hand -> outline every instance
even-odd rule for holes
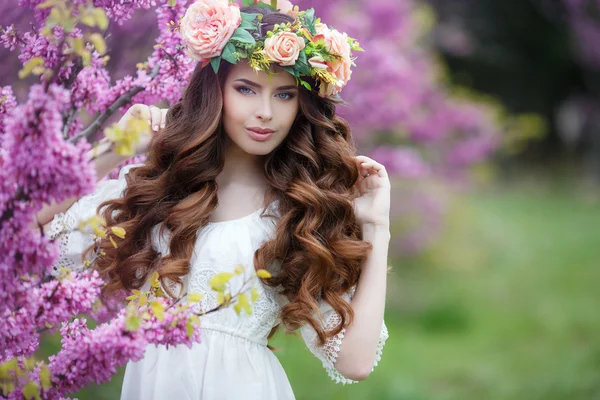
[[[119,121],[117,125],[123,129],[127,126],[129,120],[133,118],[141,118],[147,121],[150,127],[150,132],[143,132],[140,136],[140,141],[136,144],[134,149],[136,156],[143,155],[148,151],[149,145],[152,139],[153,135],[157,133],[165,127],[166,120],[166,116],[168,109],[160,109],[154,106],[148,106],[144,104],[133,104],[127,111]]]
[[[363,156],[356,156],[356,160],[359,166],[359,177],[354,187],[358,193],[358,197],[354,198],[354,210],[358,223],[364,227],[368,226],[385,228],[389,229],[389,223],[391,190],[391,186],[388,175],[384,166],[370,158]]]

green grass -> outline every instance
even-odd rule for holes
[[[396,260],[389,282],[386,322],[391,333],[381,363],[367,380],[358,384],[342,386],[331,382],[319,362],[306,348],[299,338],[279,335],[272,344],[284,349],[277,354],[287,372],[298,399],[481,400],[525,400],[600,399],[600,295],[597,287],[600,282],[600,203],[565,191],[532,191],[509,189],[498,189],[459,198],[452,210],[448,226],[442,238],[431,251],[417,258]],[[80,399],[112,399],[118,396],[122,376],[118,375],[111,383],[86,390],[78,395]]]

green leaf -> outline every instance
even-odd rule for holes
[[[148,299],[147,295],[143,294],[145,295],[141,295],[139,299],[139,306],[142,307],[147,304],[148,300]]]
[[[269,4],[265,3],[261,1],[261,2],[256,3],[257,6],[263,8],[267,8],[273,11],[278,11],[277,9],[273,7]]]
[[[244,43],[255,44],[255,40],[250,33],[246,30],[241,28],[237,28],[233,35],[232,34],[231,40],[235,40]]]
[[[41,400],[41,398],[39,394],[39,387],[36,382],[32,381],[29,381],[23,388],[23,397],[28,400],[31,399]]]
[[[169,0],[168,3],[169,7],[174,7],[176,5],[177,1],[178,0]]]
[[[306,54],[304,52],[300,52],[299,55],[298,59],[296,61],[296,68],[300,74],[301,75],[310,75],[310,69],[308,63]]]
[[[232,64],[237,64],[237,60],[234,55],[235,47],[230,41],[225,47],[222,52],[221,57],[223,60],[227,61]]]
[[[39,372],[40,382],[42,386],[45,390],[49,389],[51,386],[50,372],[47,366],[46,365],[42,365]]]
[[[40,57],[33,57],[25,63],[23,67],[19,72],[18,74],[20,79],[23,79],[28,76],[33,72],[36,67],[40,67],[44,65],[44,61],[45,60]]]
[[[37,5],[37,8],[42,9],[53,7],[59,4],[60,2],[60,0],[49,0]]]
[[[188,294],[188,302],[196,303],[201,301],[202,297],[201,293],[193,292]]]
[[[142,321],[141,317],[135,314],[127,316],[125,323],[125,327],[127,331],[137,331],[140,326]]]
[[[219,65],[220,65],[221,57],[213,57],[210,62],[214,72],[215,72],[215,75],[218,71]]]
[[[151,304],[151,307],[152,313],[156,316],[158,320],[162,322],[164,319],[164,312],[165,310],[163,305],[158,300],[154,300]]]
[[[106,51],[106,44],[104,40],[103,36],[98,33],[92,33],[88,38],[100,55],[103,55]]]
[[[97,23],[98,27],[102,30],[103,30],[107,29],[109,21],[104,10],[98,7],[95,7],[94,10],[95,16]]]
[[[191,339],[193,335],[194,329],[193,324],[191,320],[188,320],[186,324],[186,333],[188,338]]]
[[[250,22],[244,21],[242,21],[238,28],[250,31],[253,31],[257,29],[257,27]]]
[[[254,5],[254,0],[242,0],[242,4],[246,7]]]
[[[307,10],[306,10],[304,14],[305,24],[309,31],[312,35],[316,35],[315,18],[314,9],[312,8]]]
[[[260,293],[258,289],[256,287],[252,287],[251,290],[251,299],[252,303],[255,303],[258,299],[260,297]]]
[[[256,271],[258,277],[261,278],[266,279],[271,278],[271,274],[266,270],[264,269],[260,269]]]
[[[294,68],[290,66],[282,66],[282,69],[289,73],[293,76],[295,77],[299,76],[295,68]]]
[[[233,277],[233,273],[225,272],[221,273],[219,273],[214,275],[210,280],[209,283],[213,291],[222,292],[225,290],[225,284],[229,282],[229,280]]]
[[[240,14],[243,22],[247,22],[251,23],[252,22],[257,18],[258,14],[252,13],[247,13],[241,12]]]
[[[155,287],[156,288],[161,287],[161,285],[159,279],[160,277],[158,272],[156,271],[155,271],[150,278],[150,283],[151,287]]]
[[[248,297],[246,293],[240,293],[238,297],[238,303],[235,305],[239,305],[243,310],[245,310],[248,315],[252,314],[252,308],[250,305]]]
[[[300,80],[300,84],[302,84],[307,90],[311,91],[312,89],[309,83],[303,80]]]

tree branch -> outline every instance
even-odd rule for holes
[[[131,99],[137,94],[146,89],[142,86],[138,86],[133,88],[115,100],[108,109],[101,114],[86,128],[77,135],[67,141],[70,143],[75,143],[82,138],[86,138],[90,142],[93,135],[119,108],[131,102]],[[153,78],[157,76],[161,66],[157,63],[149,77]]]

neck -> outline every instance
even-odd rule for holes
[[[228,139],[224,152],[224,165],[223,169],[216,178],[217,184],[222,187],[226,186],[232,183],[245,183],[254,186],[263,186],[266,182],[264,175],[264,163],[265,157],[249,154],[244,151]]]

